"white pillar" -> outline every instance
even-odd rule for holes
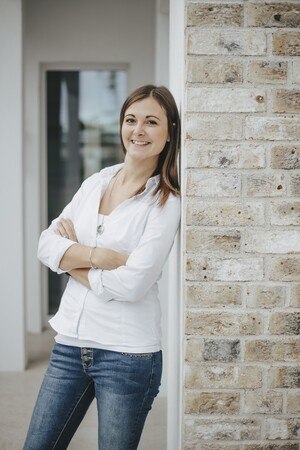
[[[156,0],[156,9],[155,32],[155,84],[169,86],[169,0]]]
[[[184,220],[184,214],[182,214],[181,221],[181,227],[178,233],[171,253],[169,259],[169,309],[168,320],[169,324],[168,329],[168,372],[173,374],[172,378],[169,375],[168,396],[167,450],[180,450],[185,446],[182,441],[183,431],[183,375],[184,361],[183,357],[184,343],[184,337],[183,333],[184,319],[183,291],[184,283],[184,273],[182,257],[183,228]],[[185,37],[184,28],[185,0],[170,0],[169,9],[170,9],[169,52],[169,87],[177,102],[183,125],[184,119],[184,63],[185,59],[184,50]],[[184,210],[184,189],[183,156],[184,148],[183,131],[181,134],[181,158],[180,171],[182,198],[182,213]]]
[[[168,87],[169,83],[169,21],[168,0],[156,0],[155,31],[155,85],[164,85]],[[162,277],[159,282],[159,291],[160,303],[162,311],[162,339],[163,361],[163,372],[160,390],[160,397],[167,397],[168,383],[168,341],[168,261],[164,267]]]
[[[1,215],[0,226],[0,276],[1,280],[0,287],[1,308],[0,319],[0,371],[23,371],[26,365],[25,344],[24,282],[24,254],[23,250],[24,240],[23,197],[23,156],[22,152],[23,142],[23,117],[22,56],[22,0],[1,0],[0,5],[0,87],[1,91],[0,100],[0,143],[1,161],[0,194]]]

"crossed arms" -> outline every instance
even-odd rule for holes
[[[62,236],[68,236],[68,238],[78,245],[71,245],[66,251],[60,261],[59,268],[63,271],[67,271],[71,276],[82,284],[89,288],[91,288],[88,277],[88,273],[91,267],[91,262],[90,255],[91,247],[80,245],[78,242],[73,223],[70,219],[61,218],[56,224],[57,228],[56,234]],[[128,258],[128,255],[109,249],[96,247],[93,251],[92,261],[92,265],[100,269],[112,270],[123,265],[125,265]]]
[[[134,302],[142,299],[158,280],[165,262],[170,252],[180,221],[180,198],[171,198],[162,208],[155,206],[150,211],[144,231],[135,249],[128,255],[104,248],[95,248],[92,257],[92,265],[98,269],[91,269],[89,258],[91,247],[79,244],[74,230],[73,223],[75,212],[85,194],[85,190],[94,178],[92,179],[87,179],[58,218],[53,220],[48,229],[44,230],[41,235],[38,248],[38,257],[42,263],[58,274],[67,272],[76,280],[93,291],[100,301],[105,302],[112,300]],[[67,240],[64,236],[68,236]]]

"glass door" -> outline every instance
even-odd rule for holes
[[[47,70],[46,75],[47,136],[47,176],[48,198],[48,224],[59,215],[63,208],[70,200],[84,179],[103,168],[123,161],[124,157],[121,147],[119,135],[119,113],[122,105],[127,95],[127,74],[125,70],[91,70],[75,71]],[[64,274],[60,275],[48,270],[48,281],[49,291],[48,314],[52,315],[56,313],[68,277]]]

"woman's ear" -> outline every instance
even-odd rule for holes
[[[170,142],[170,135],[168,134],[167,142]],[[172,123],[173,127],[177,126],[176,125],[176,123]]]
[[[170,135],[168,134],[167,142],[170,142]],[[172,123],[173,127],[177,126],[176,125],[176,123]]]

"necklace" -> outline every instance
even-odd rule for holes
[[[102,215],[102,221],[97,227],[97,232],[100,236],[104,231],[104,215]]]
[[[119,174],[122,170],[121,168],[118,173],[115,175],[114,176],[115,179],[114,180],[109,193],[108,198],[110,198],[113,191],[114,187],[115,184]]]
[[[104,231],[104,215],[102,215],[102,221],[97,227],[97,234],[101,235]],[[110,198],[112,193],[113,189],[114,186],[119,173],[121,170],[115,175],[114,176],[114,180],[112,186],[108,195],[108,198]]]
[[[133,192],[128,198],[128,199],[142,192],[142,189],[144,189],[146,185],[146,183],[143,183],[139,188],[139,189]],[[113,183],[109,193],[108,198],[110,198],[113,192],[115,184],[119,174],[122,170],[121,168],[120,171],[115,175],[115,179]]]

